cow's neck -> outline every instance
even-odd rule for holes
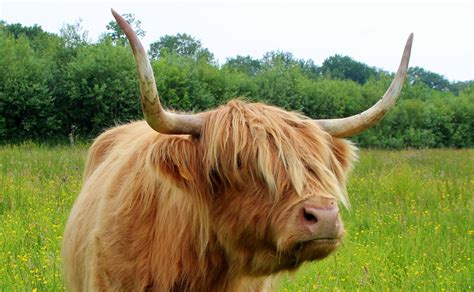
[[[173,282],[169,282],[167,287],[151,283],[149,290],[161,291],[165,290],[172,291],[267,291],[271,288],[272,278],[265,276],[257,277],[245,274],[241,266],[243,264],[228,258],[224,249],[216,242],[215,238],[211,238],[206,248],[205,252],[201,255],[193,243],[194,241],[189,239],[181,238],[181,240],[175,240],[177,245],[179,241],[182,245],[180,254],[172,255],[168,254],[168,258],[172,258],[176,261],[165,264],[161,263],[160,267],[156,267],[158,272],[153,278],[155,283],[165,284],[160,277],[162,269],[172,272],[165,275],[169,277],[171,273],[176,276]]]

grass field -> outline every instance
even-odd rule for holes
[[[474,150],[411,150],[407,151],[362,151],[357,165],[350,179],[349,189],[352,205],[351,212],[344,211],[343,217],[348,233],[339,251],[322,262],[307,264],[295,273],[284,278],[281,287],[282,291],[341,290],[438,290],[473,290],[474,282],[473,254],[474,222]],[[56,291],[64,289],[60,269],[60,244],[63,227],[72,203],[80,188],[83,163],[86,153],[86,147],[44,147],[31,144],[18,146],[0,146],[0,291]]]

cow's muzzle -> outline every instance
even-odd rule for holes
[[[304,241],[312,241],[316,240],[321,242],[326,241],[330,242],[333,241],[338,241],[342,236],[344,232],[342,221],[339,215],[339,207],[335,204],[322,207],[310,204],[304,204],[299,211],[300,221],[304,227],[307,239]]]

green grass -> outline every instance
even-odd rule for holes
[[[294,274],[286,276],[282,282],[281,291],[340,290],[455,290],[473,290],[474,272],[472,263],[474,228],[474,150],[410,150],[406,151],[361,151],[359,162],[350,178],[349,189],[352,205],[351,211],[344,211],[343,217],[348,233],[339,251],[322,262],[306,264]],[[88,147],[44,147],[32,144],[26,144],[19,146],[0,146],[0,291],[18,290],[29,291],[56,291],[64,289],[61,277],[59,251],[62,232],[67,215],[80,188],[83,164]]]
[[[20,146],[5,146],[0,148],[0,220],[2,224],[0,228],[0,291],[9,291],[13,290],[30,291],[34,289],[41,291],[55,291],[64,290],[60,267],[60,245],[64,224],[73,202],[80,189],[82,170],[86,151],[85,147],[78,148],[62,147],[43,147],[32,144],[27,144]]]

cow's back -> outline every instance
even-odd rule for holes
[[[128,157],[139,149],[143,149],[143,144],[147,143],[152,137],[158,135],[144,122],[136,122],[114,128],[103,133],[95,140],[89,151],[85,168],[83,186],[80,193],[75,202],[65,229],[62,246],[63,267],[68,287],[73,291],[96,290],[97,287],[83,287],[84,283],[94,283],[94,279],[87,279],[92,274],[89,270],[94,268],[94,248],[97,233],[100,233],[101,223],[101,209],[110,200],[111,188],[115,184],[119,185],[121,181],[114,181],[120,171],[126,169],[128,161],[119,158],[121,156]]]

